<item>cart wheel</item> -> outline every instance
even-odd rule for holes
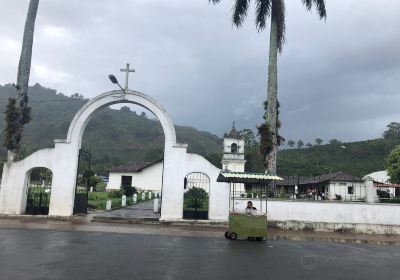
[[[237,234],[234,232],[233,232],[229,234],[229,238],[232,240],[236,240],[237,238]]]
[[[229,231],[226,231],[224,235],[226,239],[230,239],[230,235],[229,237],[230,233]]]

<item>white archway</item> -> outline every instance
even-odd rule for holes
[[[6,163],[3,169],[3,178],[0,193],[0,213],[9,214],[23,214],[23,202],[26,198],[26,194],[23,189],[25,178],[19,174],[24,174],[30,169],[37,166],[43,166],[53,170],[53,184],[49,215],[54,216],[71,216],[73,212],[78,156],[83,134],[87,124],[94,113],[102,108],[119,103],[131,103],[144,107],[153,113],[159,120],[163,129],[165,137],[164,154],[164,163],[162,197],[163,201],[161,212],[161,219],[182,219],[183,192],[180,181],[184,173],[185,159],[187,144],[176,144],[176,134],[174,124],[164,108],[157,101],[142,93],[129,90],[125,92],[118,90],[104,93],[90,100],[77,112],[70,125],[66,139],[55,140],[55,147],[51,149],[43,149],[38,151],[18,162]]]
[[[4,164],[0,193],[0,214],[7,214],[22,215],[25,210],[26,192],[25,188],[27,179],[24,175],[31,169],[35,167],[44,167],[50,169],[53,173],[49,212],[49,216],[60,216],[67,217],[73,214],[78,157],[83,134],[87,124],[94,113],[102,108],[119,103],[130,103],[139,105],[151,111],[159,120],[163,129],[165,137],[163,177],[162,184],[162,197],[161,220],[181,220],[183,212],[183,194],[184,190],[182,183],[186,174],[193,172],[202,172],[210,177],[209,219],[225,221],[228,219],[229,203],[229,184],[216,182],[220,170],[214,166],[204,158],[198,155],[187,153],[187,144],[177,144],[174,124],[163,107],[149,96],[135,91],[127,90],[126,94],[119,90],[104,93],[90,100],[77,112],[70,125],[66,139],[55,140],[55,148],[39,150],[19,162],[8,162]]]
[[[77,143],[79,148],[80,148],[83,133],[92,115],[98,110],[111,105],[122,103],[129,103],[141,106],[152,112],[160,122],[165,135],[165,146],[172,146],[176,145],[176,134],[174,124],[164,108],[155,100],[149,96],[139,92],[130,90],[126,90],[126,94],[119,90],[115,90],[104,93],[92,99],[79,110],[71,122],[66,139],[62,140],[54,140],[59,143]]]

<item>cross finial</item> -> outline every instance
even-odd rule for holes
[[[120,69],[121,72],[126,72],[125,88],[125,90],[128,90],[129,77],[129,73],[131,72],[135,72],[135,69],[131,69],[129,68],[130,64],[128,62],[126,65],[126,69]]]

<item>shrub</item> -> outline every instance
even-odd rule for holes
[[[379,198],[390,198],[390,194],[388,192],[380,190],[377,190],[377,194]]]
[[[193,208],[197,209],[202,207],[205,201],[207,200],[208,196],[207,192],[203,189],[198,187],[194,187],[190,189],[184,194],[185,204],[185,206],[189,208]]]
[[[122,196],[123,195],[121,190],[114,190],[109,192],[108,193],[108,198],[121,198]]]
[[[137,193],[137,192],[136,188],[131,186],[126,185],[122,185],[124,186],[121,186],[121,193],[126,196],[129,197],[133,196],[133,194]]]
[[[337,194],[335,194],[335,200],[342,200],[342,196]]]

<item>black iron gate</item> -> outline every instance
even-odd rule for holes
[[[91,163],[91,153],[83,149],[79,149],[78,166],[76,182],[75,196],[74,205],[74,214],[81,213],[87,213],[88,201],[88,193],[90,186],[90,181],[89,181],[91,174],[91,169],[90,171]]]
[[[209,194],[208,196],[210,180],[206,174],[198,172],[194,172],[187,175],[184,180],[184,187],[185,191],[184,194],[183,217],[185,219],[204,220],[208,220],[208,216]]]
[[[30,171],[28,182],[27,191],[27,195],[26,214],[31,215],[48,215],[49,211],[50,198],[51,194],[52,173],[49,169],[45,168],[35,168]]]

